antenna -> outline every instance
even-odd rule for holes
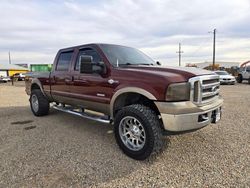
[[[119,61],[117,57],[117,67],[119,67]]]

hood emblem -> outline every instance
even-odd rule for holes
[[[108,83],[112,85],[113,84],[118,84],[120,82],[112,79],[110,79],[109,78]]]

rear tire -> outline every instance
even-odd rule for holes
[[[238,75],[237,80],[238,83],[242,83],[243,80],[242,75]]]
[[[249,85],[250,83],[250,78],[249,76],[248,83]]]
[[[44,116],[48,114],[49,112],[49,102],[48,100],[39,89],[35,89],[31,91],[30,100],[30,106],[32,111],[35,116]]]
[[[135,104],[133,105],[127,106],[118,111],[115,117],[114,126],[114,131],[116,140],[119,146],[125,154],[134,159],[139,160],[144,160],[152,154],[158,153],[162,149],[163,145],[163,131],[161,127],[161,123],[158,117],[155,112],[148,107],[140,104]]]

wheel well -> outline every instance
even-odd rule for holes
[[[132,104],[143,104],[145,106],[149,107],[158,115],[160,115],[160,113],[157,107],[154,102],[143,95],[142,95],[138,93],[128,92],[130,93],[126,93],[119,95],[117,99],[115,100],[113,108],[113,115],[115,116],[117,112],[121,109],[126,106],[128,106]]]
[[[39,89],[40,91],[40,89],[39,85],[34,83],[34,84],[31,85],[31,91],[35,89]]]

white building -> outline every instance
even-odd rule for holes
[[[237,67],[241,67],[239,66],[243,63],[235,62],[215,62],[215,64],[219,64],[219,67],[229,68],[237,66]],[[205,62],[203,63],[196,63],[196,64],[198,68],[202,68],[209,67],[207,66],[214,64],[211,62]]]

